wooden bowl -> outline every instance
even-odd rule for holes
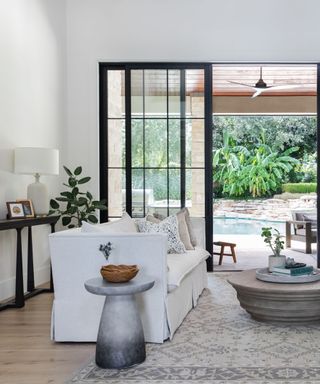
[[[102,266],[100,272],[103,278],[109,282],[116,283],[122,283],[130,281],[130,280],[136,276],[139,271],[139,268],[135,265],[105,265],[107,266]]]

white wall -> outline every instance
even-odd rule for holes
[[[320,4],[318,0],[186,0],[68,0],[67,4],[68,108],[68,163],[84,165],[85,170],[93,177],[91,189],[98,195],[98,137],[97,110],[98,106],[97,89],[97,61],[271,61],[320,61],[320,26],[318,19]]]
[[[50,147],[62,149],[62,140],[65,118],[65,32],[66,20],[64,0],[1,0],[0,5],[0,219],[4,219],[6,215],[5,201],[13,201],[18,198],[26,198],[26,189],[28,184],[33,181],[33,177],[12,174],[12,149],[19,146],[29,146]],[[7,298],[14,295],[15,273],[16,232],[13,230],[0,232],[0,300]],[[37,285],[49,280],[49,257],[47,236],[50,230],[44,226],[40,226],[33,229],[35,277]],[[58,192],[59,177],[42,177],[49,187],[50,195],[54,196]],[[26,228],[23,233],[24,261],[26,261],[26,232]],[[23,272],[27,272],[25,263]]]
[[[26,185],[32,182],[31,177],[12,174],[12,148],[19,146],[43,146],[58,147],[61,151],[61,164],[72,166],[83,165],[84,171],[93,177],[90,189],[98,196],[98,130],[97,61],[312,61],[320,61],[320,51],[319,47],[320,27],[318,20],[320,3],[316,0],[149,0],[0,0],[0,218],[5,218],[5,201],[26,197]],[[14,294],[15,242],[15,232],[0,232],[0,300]],[[39,227],[34,230],[36,277],[38,284],[48,279],[47,229]],[[48,177],[44,181],[51,187],[50,192],[53,197],[57,193],[60,183],[58,178]],[[65,123],[65,103],[67,107],[67,129]]]

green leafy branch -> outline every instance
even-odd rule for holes
[[[94,212],[97,210],[107,210],[106,204],[106,200],[94,200],[92,195],[89,191],[85,192],[80,191],[79,186],[91,181],[91,177],[80,177],[83,168],[79,165],[72,173],[65,165],[63,167],[68,177],[67,183],[63,183],[69,190],[60,193],[60,196],[50,200],[50,205],[51,209],[48,215],[57,214],[62,217],[62,224],[69,228],[80,227],[83,221],[94,223],[99,222]]]

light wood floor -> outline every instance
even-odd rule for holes
[[[0,384],[44,384],[48,383],[61,384],[72,377],[72,374],[84,365],[88,360],[94,356],[95,347],[95,343],[55,343],[50,340],[50,319],[53,294],[44,293],[27,300],[24,308],[20,309],[8,309],[0,312]]]

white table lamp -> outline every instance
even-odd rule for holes
[[[35,177],[35,182],[29,185],[27,193],[28,199],[32,200],[32,201],[36,215],[44,215],[48,214],[49,208],[49,202],[48,191],[46,185],[40,182],[40,175],[59,175],[59,151],[56,149],[27,147],[15,148],[15,173],[24,174],[33,174]]]

